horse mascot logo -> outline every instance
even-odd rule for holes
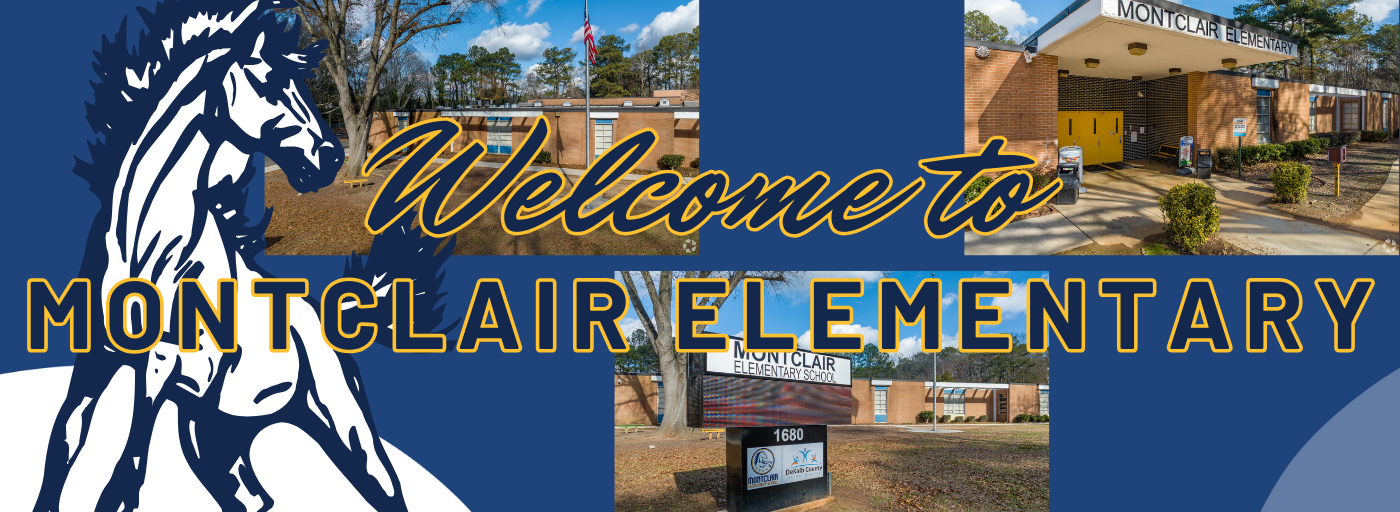
[[[53,423],[47,446],[42,483],[33,510],[135,511],[151,493],[147,469],[158,424],[174,423],[182,458],[202,489],[223,510],[271,510],[277,498],[266,490],[250,451],[256,437],[272,425],[295,427],[315,444],[371,508],[384,511],[407,510],[401,482],[375,429],[362,380],[352,356],[336,352],[321,340],[318,310],[310,300],[292,300],[290,350],[274,354],[268,344],[269,311],[251,293],[251,279],[273,277],[257,263],[271,209],[255,224],[246,213],[250,186],[259,185],[263,154],[278,164],[282,176],[299,192],[313,192],[334,182],[343,164],[344,151],[315,106],[304,83],[321,56],[325,41],[304,49],[298,46],[299,23],[276,13],[291,0],[167,0],[153,11],[138,10],[146,28],[128,44],[126,19],[112,42],[105,38],[93,66],[97,74],[87,118],[98,139],[89,144],[91,163],[78,160],[74,172],[86,179],[102,205],[89,233],[79,276],[92,281],[94,347],[77,357],[65,399]],[[155,284],[165,298],[175,297],[180,279],[196,278],[206,290],[215,290],[218,279],[238,279],[238,350],[223,354],[201,330],[198,352],[180,352],[171,324],[175,300],[168,299],[161,343],[143,354],[115,350],[106,340],[103,300],[114,285],[127,278],[143,278]],[[394,278],[414,279],[419,323],[434,326],[442,321],[440,268],[452,248],[434,251],[443,240],[420,236],[417,229],[401,223],[375,239],[369,257],[351,255],[345,275],[366,280],[383,298]],[[355,322],[373,322],[385,333],[390,321],[388,307],[354,313]],[[131,312],[129,332],[142,332],[142,314]]]

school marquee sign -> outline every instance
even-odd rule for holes
[[[1155,26],[1163,29],[1266,51],[1290,57],[1298,57],[1297,43],[1276,37],[1274,33],[1231,20],[1183,7],[1162,7],[1155,4],[1159,2],[1126,0],[1104,0],[1102,4],[1102,14],[1107,17]]]

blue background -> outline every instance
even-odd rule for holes
[[[1048,270],[1057,289],[1065,277],[1085,278],[1091,291],[1103,277],[1155,277],[1158,297],[1141,301],[1141,349],[1133,355],[1114,351],[1114,301],[1090,294],[1088,351],[1054,357],[1055,410],[1052,490],[1056,509],[1259,508],[1288,462],[1316,430],[1354,397],[1400,366],[1400,347],[1386,323],[1396,309],[1395,281],[1385,259],[1330,257],[1057,258],[1047,257],[963,257],[960,237],[933,241],[921,227],[924,210],[941,182],[932,180],[901,212],[856,236],[838,237],[821,228],[800,239],[788,239],[773,226],[760,233],[721,229],[715,221],[701,232],[701,257],[453,257],[448,265],[449,315],[463,316],[475,278],[494,277],[504,280],[522,337],[533,341],[532,283],[535,278],[557,277],[565,301],[573,277],[610,277],[616,269],[980,270]],[[890,5],[860,2],[771,5],[754,2],[710,2],[706,11],[705,168],[725,170],[739,184],[756,172],[803,177],[820,169],[841,183],[868,169],[887,169],[900,186],[922,174],[915,161],[962,152],[961,19],[959,2]],[[609,353],[501,354],[488,347],[474,354],[393,354],[377,346],[357,356],[380,433],[444,482],[473,510],[527,510],[558,506],[603,511],[613,504]],[[40,276],[61,284],[76,274],[84,237],[99,203],[71,171],[73,154],[86,158],[83,101],[90,101],[91,53],[134,7],[120,2],[70,2],[58,14],[47,4],[29,2],[8,6],[7,33],[12,44],[3,90],[11,115],[2,128],[11,166],[0,211],[11,223],[0,309],[12,340],[0,346],[0,372],[70,364],[74,356],[58,349],[39,356],[23,350],[24,280]],[[1296,325],[1305,348],[1301,354],[1244,352],[1244,284],[1247,277],[1285,277],[1304,291],[1304,307]],[[1187,278],[1213,278],[1236,350],[1220,355],[1197,343],[1187,355],[1166,352],[1166,337]],[[1345,289],[1353,278],[1374,277],[1378,283],[1357,327],[1357,350],[1347,355],[1331,352],[1331,322],[1311,283],[1321,277],[1336,278]],[[316,291],[341,273],[341,257],[262,257],[275,275],[308,277]],[[569,307],[560,306],[560,326],[569,325]]]

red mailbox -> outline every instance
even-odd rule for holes
[[[1346,146],[1340,146],[1340,147],[1329,148],[1328,159],[1329,162],[1338,163],[1346,163]]]

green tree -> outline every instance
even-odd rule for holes
[[[543,52],[543,61],[538,70],[541,79],[544,84],[554,88],[556,95],[563,95],[571,84],[574,71],[573,61],[578,57],[572,48],[551,47]]]
[[[515,60],[515,56],[507,47],[503,47],[494,52],[479,56],[474,62],[479,84],[478,96],[494,103],[505,101],[511,94],[510,87],[513,82],[518,79],[521,73],[521,65]]]
[[[1290,36],[1298,40],[1298,55],[1309,57],[1309,68],[1315,70],[1317,46],[1325,41],[1343,36],[1348,32],[1345,23],[1348,17],[1355,16],[1353,5],[1358,0],[1256,0],[1234,7],[1234,15],[1238,21],[1265,28]],[[1279,68],[1285,78],[1291,77],[1292,68],[1297,67],[1301,60],[1296,61],[1284,60],[1270,66]]]
[[[591,92],[592,97],[625,97],[636,93],[628,88],[629,83],[635,81],[630,62],[625,55],[630,49],[632,45],[626,43],[624,39],[614,34],[607,34],[598,39],[596,43],[597,54],[595,60],[596,62],[592,69]]]
[[[953,381],[953,375],[949,370],[945,370],[938,374],[937,381],[942,382],[949,382]]]
[[[655,47],[651,49],[650,59],[654,63],[654,67],[660,87],[673,89],[686,89],[690,84],[692,76],[698,76],[698,32],[691,33],[685,32],[662,37]]]
[[[965,27],[964,33],[966,39],[982,40],[995,43],[1018,44],[1008,36],[1008,29],[992,21],[990,17],[978,10],[974,10],[964,13]]]
[[[882,352],[878,349],[878,344],[868,342],[862,352],[852,355],[852,378],[895,378],[896,373],[894,360],[888,353]]]
[[[475,71],[473,62],[465,55],[461,53],[452,53],[439,56],[433,68],[438,85],[440,97],[450,97],[452,106],[461,105]],[[470,99],[469,93],[465,99]]]
[[[935,364],[937,353],[919,352],[911,356],[900,359],[895,367],[895,377],[900,379],[921,380],[927,381],[933,380]]]
[[[1369,39],[1368,44],[1372,54],[1377,63],[1375,74],[1379,79],[1379,89],[1393,91],[1400,89],[1400,63],[1400,33],[1395,22],[1381,26]]]
[[[626,374],[639,374],[660,373],[659,359],[644,330],[638,329],[629,334],[627,341],[629,346],[629,351],[615,354],[615,372]]]

